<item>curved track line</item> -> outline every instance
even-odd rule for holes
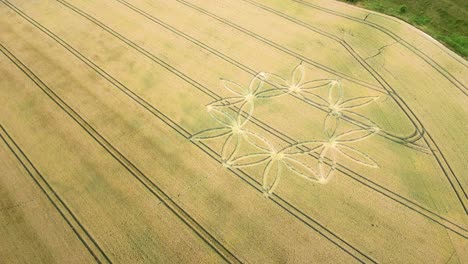
[[[254,70],[234,59],[222,53],[200,41],[185,33],[175,28],[142,10],[127,2],[123,0],[116,0],[134,11],[145,17],[151,21],[182,37],[187,40],[199,47],[209,52],[231,64],[248,73],[254,76],[258,73]],[[378,135],[410,148],[418,149],[417,145],[413,143],[419,139],[420,135],[416,129],[409,136],[403,137],[397,136],[384,131],[379,131]],[[297,99],[302,101],[311,106],[324,112],[329,111],[323,107],[316,104],[297,95],[293,94],[288,94]],[[359,121],[349,117],[343,115],[343,120],[351,123],[361,128],[367,128],[367,126]],[[274,86],[273,84],[269,83],[270,85]]]
[[[440,216],[409,200],[394,193],[358,174],[353,171],[348,169],[343,166],[341,172],[355,180],[361,183],[365,186],[375,190],[385,196],[399,203],[433,221],[462,236],[467,237],[461,234],[466,233],[466,229]],[[100,68],[66,43],[57,36],[49,31],[41,25],[20,11],[15,7],[11,7],[16,12],[65,48],[86,64],[95,70],[99,74],[115,85],[130,97],[141,105],[153,114],[161,118],[168,125],[175,129],[174,122],[171,123],[169,118],[153,107],[137,95],[132,92]],[[282,133],[259,121],[258,126],[267,132],[271,133],[286,142],[291,143],[297,142]],[[143,55],[159,64],[153,54],[142,53]],[[189,139],[190,135],[187,131],[183,132]],[[280,134],[280,137],[271,132],[274,131]],[[405,200],[414,205],[409,205],[405,204]],[[377,190],[381,187],[381,191]],[[194,84],[190,83],[199,89]],[[172,72],[170,68],[168,70]],[[362,178],[360,180],[356,178]]]
[[[142,105],[154,115],[158,117],[162,121],[167,124],[182,136],[188,140],[189,135],[186,135],[186,130],[182,128],[176,124],[166,116],[150,105],[141,99],[140,99],[131,98],[136,101],[141,105]],[[326,229],[314,226],[307,222],[306,223],[307,225],[339,247],[355,258],[355,256],[350,253],[347,249],[342,247],[340,244],[332,240],[333,238],[340,239],[340,238],[331,232]],[[220,162],[219,158],[216,158],[217,154],[213,150],[206,146],[203,147],[199,144],[193,144],[200,148],[213,158]],[[112,81],[106,78],[108,80],[115,86],[122,86],[116,80],[112,79]],[[364,264],[365,262],[360,261]],[[134,95],[138,98],[140,97]],[[356,258],[357,260],[361,259]],[[343,243],[347,242],[340,242]]]
[[[338,37],[337,36],[322,30],[316,27],[283,13],[267,6],[260,4],[252,0],[241,0],[255,6],[268,12],[272,13],[285,19],[291,22],[306,28],[310,30],[328,38],[338,43],[345,48],[345,49],[372,77],[378,81],[381,86],[386,90],[387,94],[391,96],[391,93],[396,91],[387,89],[378,78],[376,78],[375,74],[369,70],[370,67],[367,63],[345,40]],[[418,140],[423,136],[425,132],[424,128],[419,124],[415,124],[415,131],[410,136],[404,137],[393,137],[403,142],[408,143],[412,143]]]
[[[317,7],[317,6],[306,1],[300,0],[291,0],[293,1],[322,11],[351,20],[358,22],[358,23],[365,24],[378,30],[400,43],[411,51],[430,65],[437,71],[441,74],[461,91],[466,95],[468,95],[468,88],[456,78],[448,71],[427,55],[417,48],[402,38],[386,28],[375,23],[358,19],[354,17],[334,11],[321,7]],[[446,54],[446,51],[442,49]],[[466,65],[463,66],[467,67]]]
[[[448,163],[445,157],[438,146],[429,134],[424,128],[422,124],[415,114],[387,82],[371,67],[361,58],[363,65],[369,72],[373,72],[374,77],[389,94],[411,121],[415,127],[419,127],[418,131],[426,131],[427,137],[423,137],[424,140],[431,150],[431,151],[453,189],[460,203],[464,210],[465,214],[468,214],[468,203],[467,199],[468,197],[459,180]],[[257,38],[267,40],[231,22],[183,0],[175,0],[181,3],[209,16],[238,30],[244,32]]]
[[[145,101],[111,76],[76,51],[67,49],[93,69],[100,75],[113,84],[117,88],[122,91],[139,104],[155,116],[172,128],[182,136],[187,139],[191,136],[188,132],[170,119],[157,109]],[[368,257],[352,246],[344,240],[307,215],[300,211],[289,207],[288,212],[303,222],[315,231],[357,260],[363,263],[377,263],[372,258]],[[219,154],[206,146],[190,141],[195,145],[200,148],[210,156],[221,163],[220,159],[215,157]],[[261,184],[257,184],[256,189],[262,193]],[[66,48],[64,45],[69,45],[61,41],[60,44]],[[236,173],[234,173],[245,181],[247,180]],[[279,206],[284,207],[281,203],[275,201]],[[245,174],[251,179],[247,181],[254,181],[253,178]]]
[[[130,173],[151,193],[155,196],[175,215],[225,260],[230,263],[243,263],[227,249],[202,226],[183,209],[168,195],[163,191],[142,172],[130,161],[114,147],[85,120],[44,83],[26,66],[12,54],[0,43],[0,50],[22,71],[54,102],[65,112],[79,125],[100,145]]]
[[[120,2],[136,12],[144,16],[154,22],[160,25],[178,35],[190,41],[196,45],[212,53],[226,61],[243,70],[254,76],[256,72],[245,65],[229,57],[199,41],[188,35],[174,28],[151,15],[125,1],[119,0],[115,0]],[[415,130],[412,134],[406,137],[399,137],[384,131],[380,131],[379,135],[384,137],[395,142],[414,149],[419,150],[421,148],[412,142],[416,141],[421,138],[420,134]],[[294,94],[289,94],[292,96],[322,111],[327,111],[326,109],[312,102]],[[352,118],[344,116],[343,120],[347,121],[359,127],[363,128],[367,128],[364,124]]]
[[[45,195],[49,201],[56,209],[86,248],[98,263],[112,263],[111,261],[99,245],[79,221],[66,204],[55,191],[36,168],[26,155],[1,124],[0,125],[0,137],[14,155],[18,161],[35,183]],[[0,43],[0,52],[5,54]]]
[[[344,41],[346,49],[349,49],[350,53],[354,54],[355,58],[359,60],[361,64],[389,93],[389,94],[405,113],[412,122],[419,128],[418,130],[426,143],[430,148],[438,163],[451,185],[466,213],[468,213],[466,205],[467,203],[466,199],[467,195],[459,180],[451,168],[448,162],[438,146],[424,127],[419,119],[404,101],[383,77],[368,64],[358,53],[354,51],[352,47]],[[274,13],[299,25],[301,25],[314,31],[318,32],[316,28],[304,22],[289,16],[270,8],[256,3],[251,0],[242,0],[251,3],[270,12]],[[427,132],[427,137],[424,137],[424,132]],[[456,180],[453,182],[452,176]],[[340,39],[336,39],[334,40],[340,41]],[[416,140],[420,139],[416,136]],[[462,194],[459,193],[460,189]]]

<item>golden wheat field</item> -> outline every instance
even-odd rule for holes
[[[399,20],[330,0],[113,0],[0,0],[0,263],[418,263],[468,263],[468,88],[468,63],[420,31]]]

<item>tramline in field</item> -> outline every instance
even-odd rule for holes
[[[467,63],[402,22],[339,3],[319,0],[301,1],[248,0],[233,1],[178,0],[174,1],[12,1],[0,0],[0,106],[0,139],[2,209],[0,258],[13,262],[133,263],[140,262],[266,263],[355,262],[436,262],[463,263],[467,258],[467,182],[465,133],[468,108],[466,101]]]

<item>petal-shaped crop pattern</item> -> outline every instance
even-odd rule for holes
[[[370,157],[366,154],[352,147],[345,144],[337,144],[336,148],[340,154],[349,159],[359,164],[375,168],[379,167],[376,161],[375,161]]]
[[[311,181],[318,181],[320,177],[317,171],[308,165],[298,160],[289,157],[285,157],[283,160],[284,163],[289,169],[291,171],[296,175],[297,175],[302,178]]]
[[[265,73],[266,82],[274,87],[274,88],[279,89],[288,89],[289,85],[290,85],[288,81],[280,76],[273,73],[267,73],[269,72]]]
[[[303,64],[301,62],[293,71],[291,80],[290,85],[293,86],[298,86],[304,81],[305,75],[305,68]]]
[[[337,163],[336,156],[336,151],[332,148],[328,146],[324,145],[321,151],[320,152],[318,163],[319,171],[319,182],[322,183],[327,183],[333,176],[335,172]],[[326,157],[330,155],[330,160],[331,161],[327,162]]]
[[[279,182],[282,168],[281,167],[282,164],[276,161],[272,160],[270,160],[265,167],[263,172],[262,183],[264,195],[268,198],[276,188]]]
[[[226,139],[222,147],[221,154],[221,159],[223,162],[227,162],[231,160],[237,153],[239,149],[240,145],[240,134],[237,134],[231,133]]]
[[[236,114],[237,117],[236,118],[237,124],[241,127],[245,125],[251,118],[252,117],[255,105],[253,101],[244,101],[239,107]]]
[[[231,133],[232,132],[230,128],[224,127],[220,127],[218,128],[213,128],[204,130],[194,134],[189,138],[192,140],[202,140],[213,139],[221,137]]]
[[[262,90],[265,80],[265,73],[261,72],[254,76],[251,81],[249,85],[248,94],[255,95]]]
[[[229,161],[229,165],[234,168],[239,168],[253,166],[260,164],[268,160],[270,160],[270,155],[267,153],[252,153],[250,154],[249,154],[237,157]]]
[[[305,92],[307,93],[301,93],[302,96],[307,102],[313,104],[311,105],[319,106],[323,108],[327,108],[330,111],[331,108],[328,101],[321,96],[313,93],[309,93]]]
[[[297,176],[305,180],[324,184],[328,182],[336,172],[338,165],[337,161],[338,157],[369,167],[378,168],[377,162],[368,155],[348,144],[364,140],[379,131],[375,123],[363,115],[352,110],[366,106],[377,100],[378,96],[363,96],[344,100],[344,91],[340,81],[329,79],[320,79],[305,81],[306,67],[301,63],[294,68],[288,80],[273,73],[260,72],[253,77],[248,86],[244,87],[232,81],[221,79],[222,86],[235,95],[230,97],[221,98],[207,105],[208,112],[221,126],[200,131],[189,138],[196,141],[224,138],[220,155],[222,164],[229,168],[240,168],[264,165],[262,177],[262,186],[265,196],[270,196],[277,187],[283,172],[291,172],[286,175]],[[309,103],[327,111],[327,115],[323,121],[323,128],[326,140],[311,140],[293,143],[278,149],[265,137],[244,127],[252,118],[257,99],[268,99],[288,94],[298,95]],[[361,128],[347,131],[337,135],[341,122],[341,118]],[[317,161],[309,163],[304,161],[318,155]],[[245,145],[250,153],[241,153]],[[318,89],[327,89],[322,93],[317,93]]]
[[[335,169],[337,162],[337,154],[345,158],[350,161],[374,168],[378,168],[377,162],[369,156],[361,151],[347,144],[364,140],[377,132],[373,129],[354,129],[356,130],[351,130],[338,135],[330,137],[328,142],[324,143],[324,146],[320,154],[319,163],[320,174],[324,177],[325,176],[324,163],[326,159],[329,152],[331,154],[332,168]]]
[[[329,138],[334,137],[339,124],[340,118],[339,116],[331,114],[328,114],[325,118],[323,128],[324,126],[324,131],[325,135]]]
[[[344,101],[340,104],[340,108],[345,109],[350,109],[357,108],[361,107],[366,106],[373,102],[379,98],[379,96],[365,96],[361,97],[358,97],[350,99]]]
[[[290,156],[297,155],[308,154],[318,149],[323,145],[323,141],[303,141],[305,142],[300,142],[292,144],[280,150],[279,153],[281,153]]]
[[[336,141],[341,143],[346,142],[354,142],[361,141],[376,133],[378,131],[374,129],[354,129],[356,130],[351,130],[343,133],[337,136],[336,137]]]
[[[315,92],[315,90],[323,88],[331,85],[332,80],[328,79],[322,79],[320,80],[315,80],[302,83],[299,87],[299,92],[302,93],[311,93]]]
[[[288,91],[286,89],[282,89],[272,88],[273,89],[269,89],[259,92],[256,96],[256,98],[265,99],[281,96],[287,94]]]
[[[364,126],[368,129],[370,130],[374,130],[378,131],[378,127],[376,123],[375,123],[367,117],[361,114],[354,112],[355,111],[342,110],[341,113],[342,113],[341,118],[345,119],[356,125],[360,126]]]
[[[267,83],[272,85],[275,89],[284,91],[284,93],[292,93],[297,94],[308,93],[312,93],[316,89],[328,86],[333,81],[329,79],[321,79],[309,81],[305,82],[305,66],[301,63],[294,69],[291,75],[290,80],[287,80],[275,74],[271,73],[265,73]]]
[[[330,84],[329,88],[328,99],[329,106],[331,106],[331,107],[339,105],[343,100],[344,93],[343,88],[340,82],[338,81],[332,81]]]
[[[235,124],[236,124],[237,117],[237,113],[233,114],[229,109],[221,108],[212,108],[208,110],[208,112],[216,121],[222,125],[229,127],[234,125]]]
[[[249,90],[236,83],[235,82],[223,79],[221,79],[221,82],[224,88],[225,88],[229,91],[238,96],[242,96],[246,95],[249,91]]]
[[[260,135],[254,132],[249,131],[245,131],[244,133],[246,142],[247,142],[253,147],[257,149],[257,150],[261,152],[268,153],[274,151],[274,147],[273,146],[267,139]]]
[[[235,106],[239,104],[244,101],[244,98],[239,96],[240,97],[234,97],[222,98],[218,100],[212,102],[207,105],[208,111],[209,111],[213,108],[228,107]]]

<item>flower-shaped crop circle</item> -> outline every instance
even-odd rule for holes
[[[366,117],[355,112],[355,109],[368,105],[377,99],[377,96],[365,96],[345,99],[341,83],[335,80],[325,79],[305,81],[305,67],[300,63],[292,72],[291,77],[287,80],[275,74],[261,72],[254,76],[248,86],[244,87],[232,81],[222,80],[223,87],[231,92],[234,96],[222,98],[207,105],[208,112],[219,125],[213,128],[206,129],[191,136],[190,140],[197,141],[220,139],[224,139],[220,155],[223,166],[230,168],[242,168],[252,166],[263,166],[262,179],[262,186],[264,195],[269,197],[276,188],[283,174],[298,176],[309,181],[326,184],[334,174],[336,170],[338,157],[369,167],[378,168],[377,163],[369,156],[356,148],[353,143],[366,139],[379,131],[376,125]],[[315,98],[313,103],[326,109],[327,113],[323,127],[327,140],[314,140],[291,144],[285,147],[277,148],[262,136],[244,128],[252,117],[256,100],[281,96],[287,94],[297,95],[309,101],[311,97]],[[364,128],[352,130],[343,133],[337,134],[340,119],[350,119],[366,124]],[[318,155],[318,165],[315,161],[313,168],[305,161],[312,152]],[[317,93],[317,89],[328,87],[327,96],[322,96]],[[272,86],[267,89],[265,83]]]
[[[364,140],[378,132],[379,128],[374,128],[370,129],[358,129],[352,130],[336,135],[334,133],[328,137],[328,140],[320,142],[322,143],[319,149],[319,176],[322,181],[327,182],[331,179],[336,168],[338,157],[343,157],[348,160],[368,167],[377,168],[379,167],[376,161],[366,154],[352,146],[350,144]],[[331,161],[331,165],[328,169],[325,160],[328,157]]]
[[[359,121],[367,126],[371,128],[376,127],[376,124],[368,118],[354,111],[355,109],[367,106],[379,98],[379,96],[366,96],[351,98],[344,101],[344,91],[340,81],[330,81],[328,93],[328,97],[327,99],[315,94],[313,95],[320,100],[317,104],[327,109],[328,111],[324,124],[326,135],[330,137],[335,133],[341,118],[345,115]]]
[[[234,82],[229,80],[221,79],[221,82],[224,88],[231,92],[234,96],[230,97],[222,98],[211,103],[207,106],[218,108],[222,107],[239,106],[239,112],[245,111],[251,114],[254,108],[255,100],[260,99],[265,99],[281,95],[276,89],[270,89],[264,90],[264,86],[266,79],[266,73],[260,72],[253,77],[248,86],[244,87]]]
[[[234,112],[234,114],[227,109],[221,109],[210,107],[208,107],[208,112],[221,126],[204,130],[197,133],[191,136],[190,140],[199,141],[219,138],[226,137],[222,147],[221,154],[221,159],[223,164],[227,161],[231,159],[237,152],[239,148],[241,138],[245,132],[244,127],[248,121],[250,117],[244,118],[241,114]]]
[[[282,148],[278,150],[264,138],[252,132],[246,131],[246,140],[260,152],[258,152],[236,157],[229,161],[227,165],[232,168],[239,168],[259,165],[266,163],[266,164],[263,170],[262,185],[264,194],[268,197],[274,191],[278,184],[283,170],[287,169],[294,173],[293,174],[309,181],[321,182],[317,171],[298,159],[299,155],[307,154],[321,147],[320,142],[315,141],[303,142],[290,145]]]
[[[301,63],[291,72],[291,77],[287,80],[275,74],[271,73],[265,73],[266,79],[269,82],[277,89],[283,93],[281,94],[293,94],[312,93],[313,90],[329,85],[332,80],[326,79],[322,79],[309,81],[305,81],[305,66]]]

